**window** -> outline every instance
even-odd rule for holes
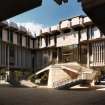
[[[34,40],[32,40],[33,42],[33,49],[35,47],[34,44]]]
[[[38,47],[40,47],[40,38],[38,36]]]
[[[14,53],[14,47],[12,46],[10,46],[10,57],[14,57],[15,56]]]
[[[40,44],[42,47],[42,36],[40,39]]]
[[[94,31],[95,31],[93,26],[91,29],[91,38],[94,38]]]
[[[48,46],[48,37],[45,37],[46,47]]]
[[[9,38],[10,43],[13,43],[13,33],[14,32],[10,31],[10,40]]]
[[[17,41],[18,45],[22,45],[22,36],[20,35],[17,36]]]
[[[10,46],[9,50],[10,54],[9,52],[10,59],[9,57],[10,62],[10,66],[11,64],[13,66],[15,63],[15,51],[13,46]]]
[[[30,45],[30,38],[28,37],[26,37],[26,45],[29,49]]]
[[[91,56],[92,54],[92,46],[93,45],[89,44],[89,50]]]
[[[20,45],[22,45],[22,36],[20,34]]]
[[[11,43],[13,43],[13,32],[8,30],[8,41]]]
[[[91,32],[91,38],[99,38],[101,35],[100,31],[97,27],[93,26],[95,27],[92,27]]]
[[[26,36],[26,45],[29,49],[30,45],[30,40],[31,42],[30,37]]]

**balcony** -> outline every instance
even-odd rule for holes
[[[57,36],[57,45],[56,43],[57,47],[65,46],[74,45],[75,43],[75,45],[79,44],[78,37],[78,32],[77,31],[73,31],[70,33],[68,33],[60,35]]]
[[[56,34],[60,33],[60,29],[59,25],[54,25],[56,26],[52,26],[51,29],[52,34]]]
[[[83,17],[82,16],[78,16],[71,19],[71,27],[74,28],[79,28],[83,27]]]
[[[27,30],[24,26],[20,26],[19,28],[19,32],[22,33],[27,33]]]
[[[0,23],[0,27],[4,27],[8,26],[8,22],[7,21],[3,21]]]
[[[72,32],[70,33],[69,33],[57,35],[57,41],[56,45],[57,47],[66,46],[73,45],[74,44],[78,44],[78,32]],[[54,44],[55,46],[55,43]]]
[[[105,66],[105,62],[94,62],[96,63],[92,63],[91,62],[90,67],[104,67]]]
[[[91,25],[93,24],[92,20],[88,17],[84,17],[84,22],[82,23],[86,26]]]
[[[57,42],[53,44],[55,44],[57,47],[66,46],[72,45],[76,44],[74,45],[79,44],[79,39],[78,41],[79,38],[78,31],[71,30],[70,33],[68,33],[57,35],[57,39],[56,37]]]
[[[43,27],[42,32],[43,35],[50,34],[51,30],[50,28],[44,28]]]
[[[32,38],[34,38],[34,36],[33,36],[31,31],[27,31],[27,36],[28,36]]]
[[[67,30],[71,28],[71,22],[68,20],[64,20],[66,21],[62,21],[60,25],[61,30]]]
[[[9,23],[9,28],[12,30],[18,30],[18,27],[16,23],[12,22]]]

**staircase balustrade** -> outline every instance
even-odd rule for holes
[[[68,84],[70,85],[71,84],[78,82],[78,84],[83,82],[83,80],[89,80],[90,81],[94,79],[96,75],[97,72],[90,72],[92,73],[88,72],[80,72],[80,75],[76,78],[78,79],[64,79],[57,81],[56,80],[53,84],[54,88],[57,88],[65,86]]]
[[[53,84],[54,88],[58,88],[59,87],[67,84],[71,82],[71,79],[62,79],[64,80],[55,81]]]

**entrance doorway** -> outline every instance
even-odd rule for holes
[[[84,44],[80,45],[80,63],[83,64],[87,64],[87,44]]]

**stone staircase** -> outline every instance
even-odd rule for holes
[[[78,79],[65,79],[58,81],[57,81],[53,83],[54,87],[54,88],[59,89],[69,89],[74,86],[79,85],[90,85],[90,84],[92,81],[92,79],[93,81],[96,75],[98,73],[94,71],[92,72],[81,72],[77,78]]]
[[[37,85],[36,85],[29,80],[21,80],[20,83],[21,86],[23,86],[31,88],[37,87]]]
[[[49,88],[64,89],[64,88],[67,89],[74,86],[81,84],[89,84],[93,79],[94,81],[95,75],[96,77],[97,72],[89,68],[84,67],[79,64],[75,62],[71,63],[67,63],[57,64],[51,65],[43,69],[36,73],[37,75],[41,73],[42,72],[46,72],[44,71],[49,70],[48,86]]]
[[[53,88],[58,89],[71,89],[69,88],[77,85],[84,84],[85,84],[89,82],[89,81],[81,79],[76,79],[74,80],[64,80],[55,82],[54,85],[55,87]]]

